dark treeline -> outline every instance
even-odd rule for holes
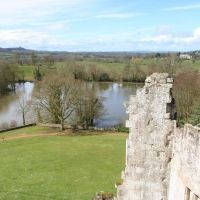
[[[128,64],[123,64],[119,67],[115,66],[111,66],[103,67],[96,64],[98,63],[92,62],[86,62],[88,63],[77,61],[72,60],[68,60],[64,62],[63,62],[58,66],[57,66],[43,62],[43,63],[36,66],[35,65],[34,72],[33,72],[35,80],[41,80],[43,76],[49,73],[54,70],[61,68],[63,70],[67,71],[77,80],[81,80],[91,82],[144,82],[145,79],[150,72],[150,70],[146,71],[146,69],[142,69],[139,65],[140,64],[134,64],[131,60],[126,63]]]

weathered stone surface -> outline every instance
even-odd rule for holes
[[[184,195],[186,187],[187,188],[189,188],[190,192],[190,196],[192,200],[194,194],[195,195],[200,198],[200,128],[192,126],[193,125],[186,124],[183,129],[178,129],[176,132],[174,140],[174,150],[173,152],[174,156],[172,160],[171,169],[171,174],[169,194],[169,200],[182,199],[184,199]]]
[[[136,95],[131,97],[129,102],[125,104],[127,113],[129,114],[129,121],[128,119],[125,126],[129,127],[130,132],[126,147],[126,166],[125,170],[122,174],[123,184],[118,187],[118,194],[116,200],[184,200],[185,190],[189,190],[190,198],[196,199],[200,198],[200,128],[194,127],[190,125],[186,125],[183,130],[176,129],[176,115],[175,102],[171,95],[171,91],[173,79],[169,78],[167,74],[159,74],[155,73],[146,79],[144,88],[137,91]]]

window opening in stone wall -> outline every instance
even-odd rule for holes
[[[200,198],[195,194],[193,194],[193,196],[192,200],[199,200]]]
[[[186,187],[185,189],[185,193],[184,200],[200,200],[199,196],[198,196],[192,192],[189,188]]]
[[[190,192],[191,192],[189,188],[186,187],[185,190],[184,200],[190,200]]]
[[[200,200],[200,198],[195,194],[192,195],[192,200]]]

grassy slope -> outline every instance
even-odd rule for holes
[[[194,63],[193,64],[192,60],[185,60],[184,63],[189,65],[190,66],[191,66],[196,69],[200,69],[200,60],[198,60]]]
[[[113,136],[92,135],[88,136],[66,136],[38,137],[22,139],[15,139],[13,140],[0,142],[1,161],[0,170],[0,199],[11,200],[18,199],[22,200],[51,199],[84,200],[92,199],[96,192],[104,190],[107,191],[115,192],[114,185],[115,181],[120,178],[121,170],[124,170],[125,146],[125,141],[126,137],[122,136]]]

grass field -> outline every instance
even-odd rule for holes
[[[34,81],[34,77],[33,73],[34,67],[32,66],[19,66],[20,71],[23,71],[25,76],[24,79],[27,81]]]
[[[99,135],[91,135],[83,136],[79,135],[73,136],[51,136],[47,137],[43,136],[9,140],[0,142],[1,161],[0,168],[0,199],[11,200],[17,199],[24,200],[47,200],[54,199],[65,200],[87,200],[92,199],[96,192],[101,191],[110,191],[114,193],[116,192],[114,185],[116,180],[120,178],[120,175],[125,166],[125,136],[119,134],[114,136],[108,134],[106,135]],[[33,127],[30,127],[29,134],[37,132],[36,128],[32,132]]]
[[[87,66],[91,64],[93,64],[97,67],[106,71],[110,69],[115,68],[118,70],[122,70],[124,68],[125,64],[126,63],[113,63],[101,62],[97,62],[85,60],[83,61],[75,61],[79,64],[84,65],[82,66]],[[54,66],[58,68],[63,67],[64,69],[65,65],[65,62],[56,62]]]

